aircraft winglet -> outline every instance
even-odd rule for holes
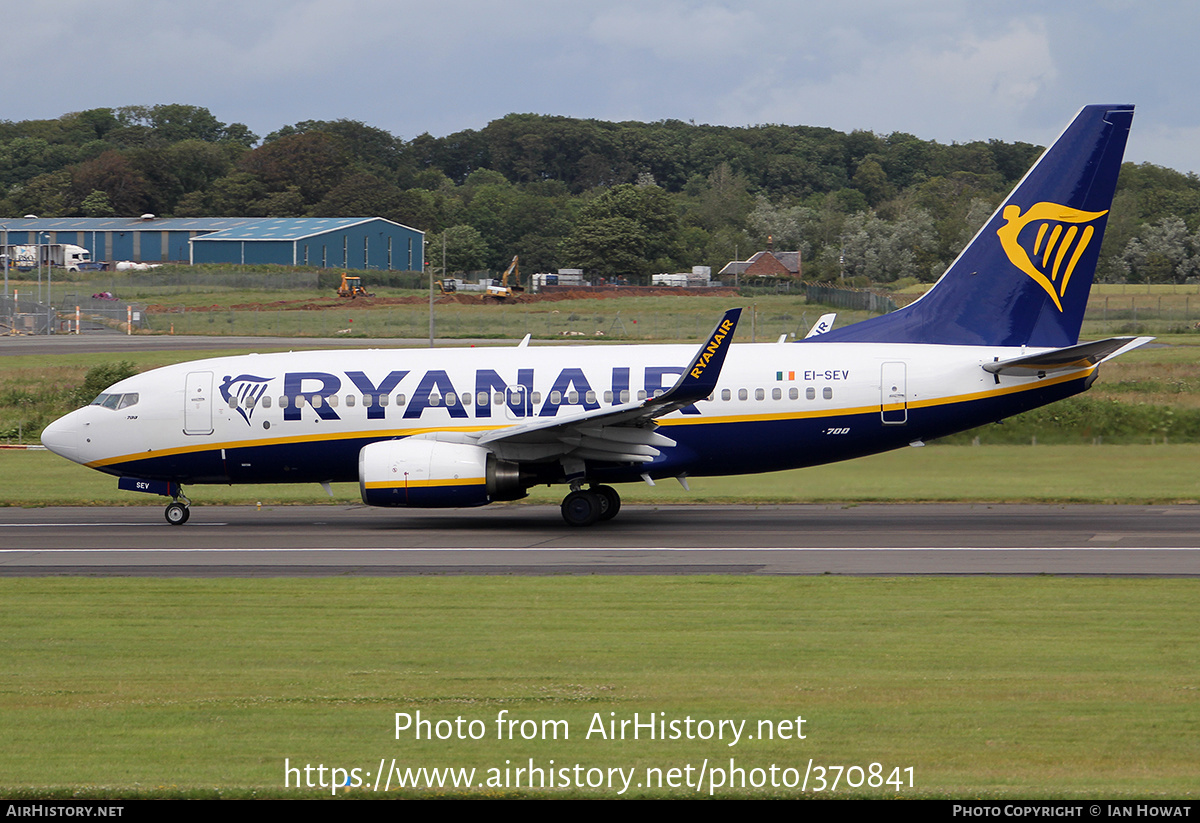
[[[676,383],[664,394],[611,407],[596,409],[565,417],[541,418],[485,433],[474,441],[479,445],[517,440],[553,429],[570,430],[590,425],[617,426],[630,426],[643,425],[656,418],[690,405],[707,397],[715,390],[742,309],[736,308],[726,312]]]
[[[716,387],[726,355],[733,337],[742,309],[737,308],[728,310],[712,331],[708,338],[674,386],[658,399],[662,402],[674,403],[681,406],[690,404],[708,397]]]
[[[836,313],[828,313],[822,315],[811,328],[804,339],[809,339],[825,333],[832,329],[836,318]]]

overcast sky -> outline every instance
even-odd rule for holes
[[[243,122],[261,137],[284,125],[310,119],[356,119],[404,138],[479,128],[511,111],[613,120],[679,120],[728,125],[775,123],[914,134],[946,143],[996,138],[1047,144],[1084,103],[1135,103],[1138,108],[1126,158],[1200,172],[1200,3],[1171,0],[1010,0],[1004,4],[961,0],[740,0],[653,0],[590,2],[579,0],[194,0],[184,3],[143,0],[0,0],[8,26],[1,63],[5,120],[48,118],[88,108],[181,103],[207,107],[222,122]]]

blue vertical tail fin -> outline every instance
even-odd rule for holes
[[[1095,105],[1084,107],[1057,140],[1049,147],[930,291],[920,299],[901,310],[823,334],[810,342],[819,343],[844,341],[1050,347],[1071,346],[1077,342],[1133,114],[1132,105]]]

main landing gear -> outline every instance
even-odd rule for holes
[[[619,495],[615,489],[606,485],[596,485],[586,490],[577,488],[570,492],[563,501],[561,507],[563,519],[570,525],[581,527],[612,519],[619,512],[621,504]]]
[[[190,516],[190,500],[182,493],[182,489],[177,487],[179,492],[167,506],[164,513],[167,522],[173,525],[182,525],[187,522]]]

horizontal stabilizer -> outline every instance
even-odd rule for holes
[[[995,375],[1020,376],[1043,376],[1053,373],[1075,371],[1088,368],[1151,341],[1153,337],[1116,337],[1043,352],[1011,359],[984,364],[983,369]]]

